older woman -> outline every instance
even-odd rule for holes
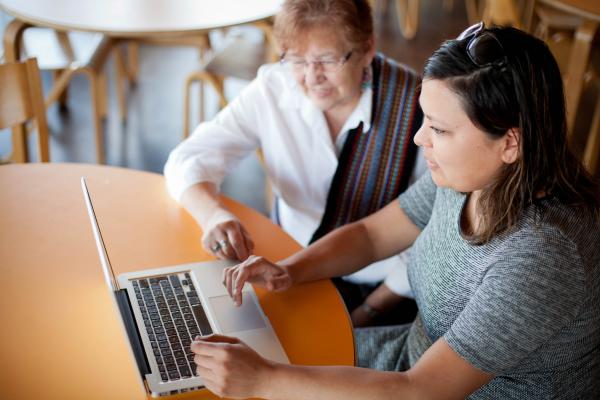
[[[192,344],[199,373],[209,389],[227,397],[376,399],[585,399],[600,398],[600,189],[569,150],[566,141],[565,108],[561,74],[546,44],[514,28],[485,29],[482,24],[469,28],[459,39],[446,42],[426,63],[420,102],[426,118],[414,141],[423,148],[430,171],[391,204],[363,220],[342,227],[278,265],[257,257],[225,271],[224,281],[236,303],[241,301],[240,290],[246,280],[281,291],[293,284],[350,272],[413,245],[409,274],[419,308],[419,315],[412,325],[357,329],[355,334],[359,367],[373,368],[288,366],[266,361],[236,339],[218,336],[198,339]]]
[[[165,167],[168,189],[195,218],[204,230],[203,245],[220,258],[244,260],[253,252],[253,242],[247,231],[218,199],[218,185],[235,164],[258,147],[264,156],[265,168],[276,197],[275,217],[282,228],[301,244],[306,245],[337,227],[364,217],[385,206],[406,188],[414,172],[416,152],[412,139],[423,117],[417,103],[419,79],[415,73],[375,52],[371,11],[366,0],[287,0],[275,20],[275,36],[283,52],[280,65],[264,65],[254,81],[212,121],[201,124],[191,137],[173,151]],[[390,278],[378,293],[410,294],[407,278],[402,278],[402,260],[395,256],[349,278],[353,282],[371,284],[383,280],[391,269],[400,277]],[[356,309],[354,321],[363,325],[380,310],[367,305],[358,308],[370,288],[337,281],[351,311]]]

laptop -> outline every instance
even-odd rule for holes
[[[81,177],[81,184],[106,282],[113,295],[146,391],[154,397],[178,394],[204,388],[202,380],[197,374],[190,345],[195,337],[216,333],[237,337],[267,359],[290,364],[287,357],[268,319],[261,308],[252,286],[247,283],[242,290],[243,302],[241,307],[235,307],[222,282],[222,272],[224,268],[234,264],[228,261],[213,261],[162,267],[115,275],[104,244],[85,179]]]

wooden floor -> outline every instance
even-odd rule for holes
[[[185,76],[199,66],[197,51],[190,48],[150,46],[141,45],[140,50],[140,70],[138,84],[128,90],[128,112],[126,121],[119,120],[113,79],[109,79],[109,114],[105,123],[107,158],[107,164],[161,173],[169,153],[181,139],[183,116],[183,93]],[[393,3],[380,0],[378,10],[375,14],[377,48],[385,54],[410,66],[420,73],[426,60],[443,40],[455,37],[468,25],[463,1],[456,1],[452,11],[445,11],[442,7],[442,0],[421,0],[420,23],[416,37],[412,40],[406,40],[400,35]],[[47,111],[51,132],[51,161],[56,162],[95,163],[94,146],[88,83],[85,76],[77,76],[70,86],[67,111],[54,105]],[[223,192],[265,213],[264,189],[264,177],[257,161],[252,155],[240,165],[225,182]],[[229,80],[226,84],[227,95],[231,99],[247,82]],[[216,98],[207,90],[205,110],[209,117],[217,112]],[[0,155],[10,151],[9,132],[0,131]],[[111,59],[107,66],[109,77],[113,76],[114,64]],[[50,74],[43,74],[46,89],[50,82]],[[191,109],[196,111],[199,107],[196,99]],[[194,123],[197,123],[197,113],[193,113]]]

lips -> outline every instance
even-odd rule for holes
[[[311,89],[311,92],[316,96],[321,98],[329,96],[332,92],[332,89]]]
[[[440,167],[438,165],[438,164],[432,161],[426,156],[424,157],[426,161],[429,168],[432,169]]]

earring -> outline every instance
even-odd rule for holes
[[[372,80],[373,78],[372,73],[372,69],[369,65],[369,67],[364,68],[362,77],[361,88],[363,91],[372,88]]]

